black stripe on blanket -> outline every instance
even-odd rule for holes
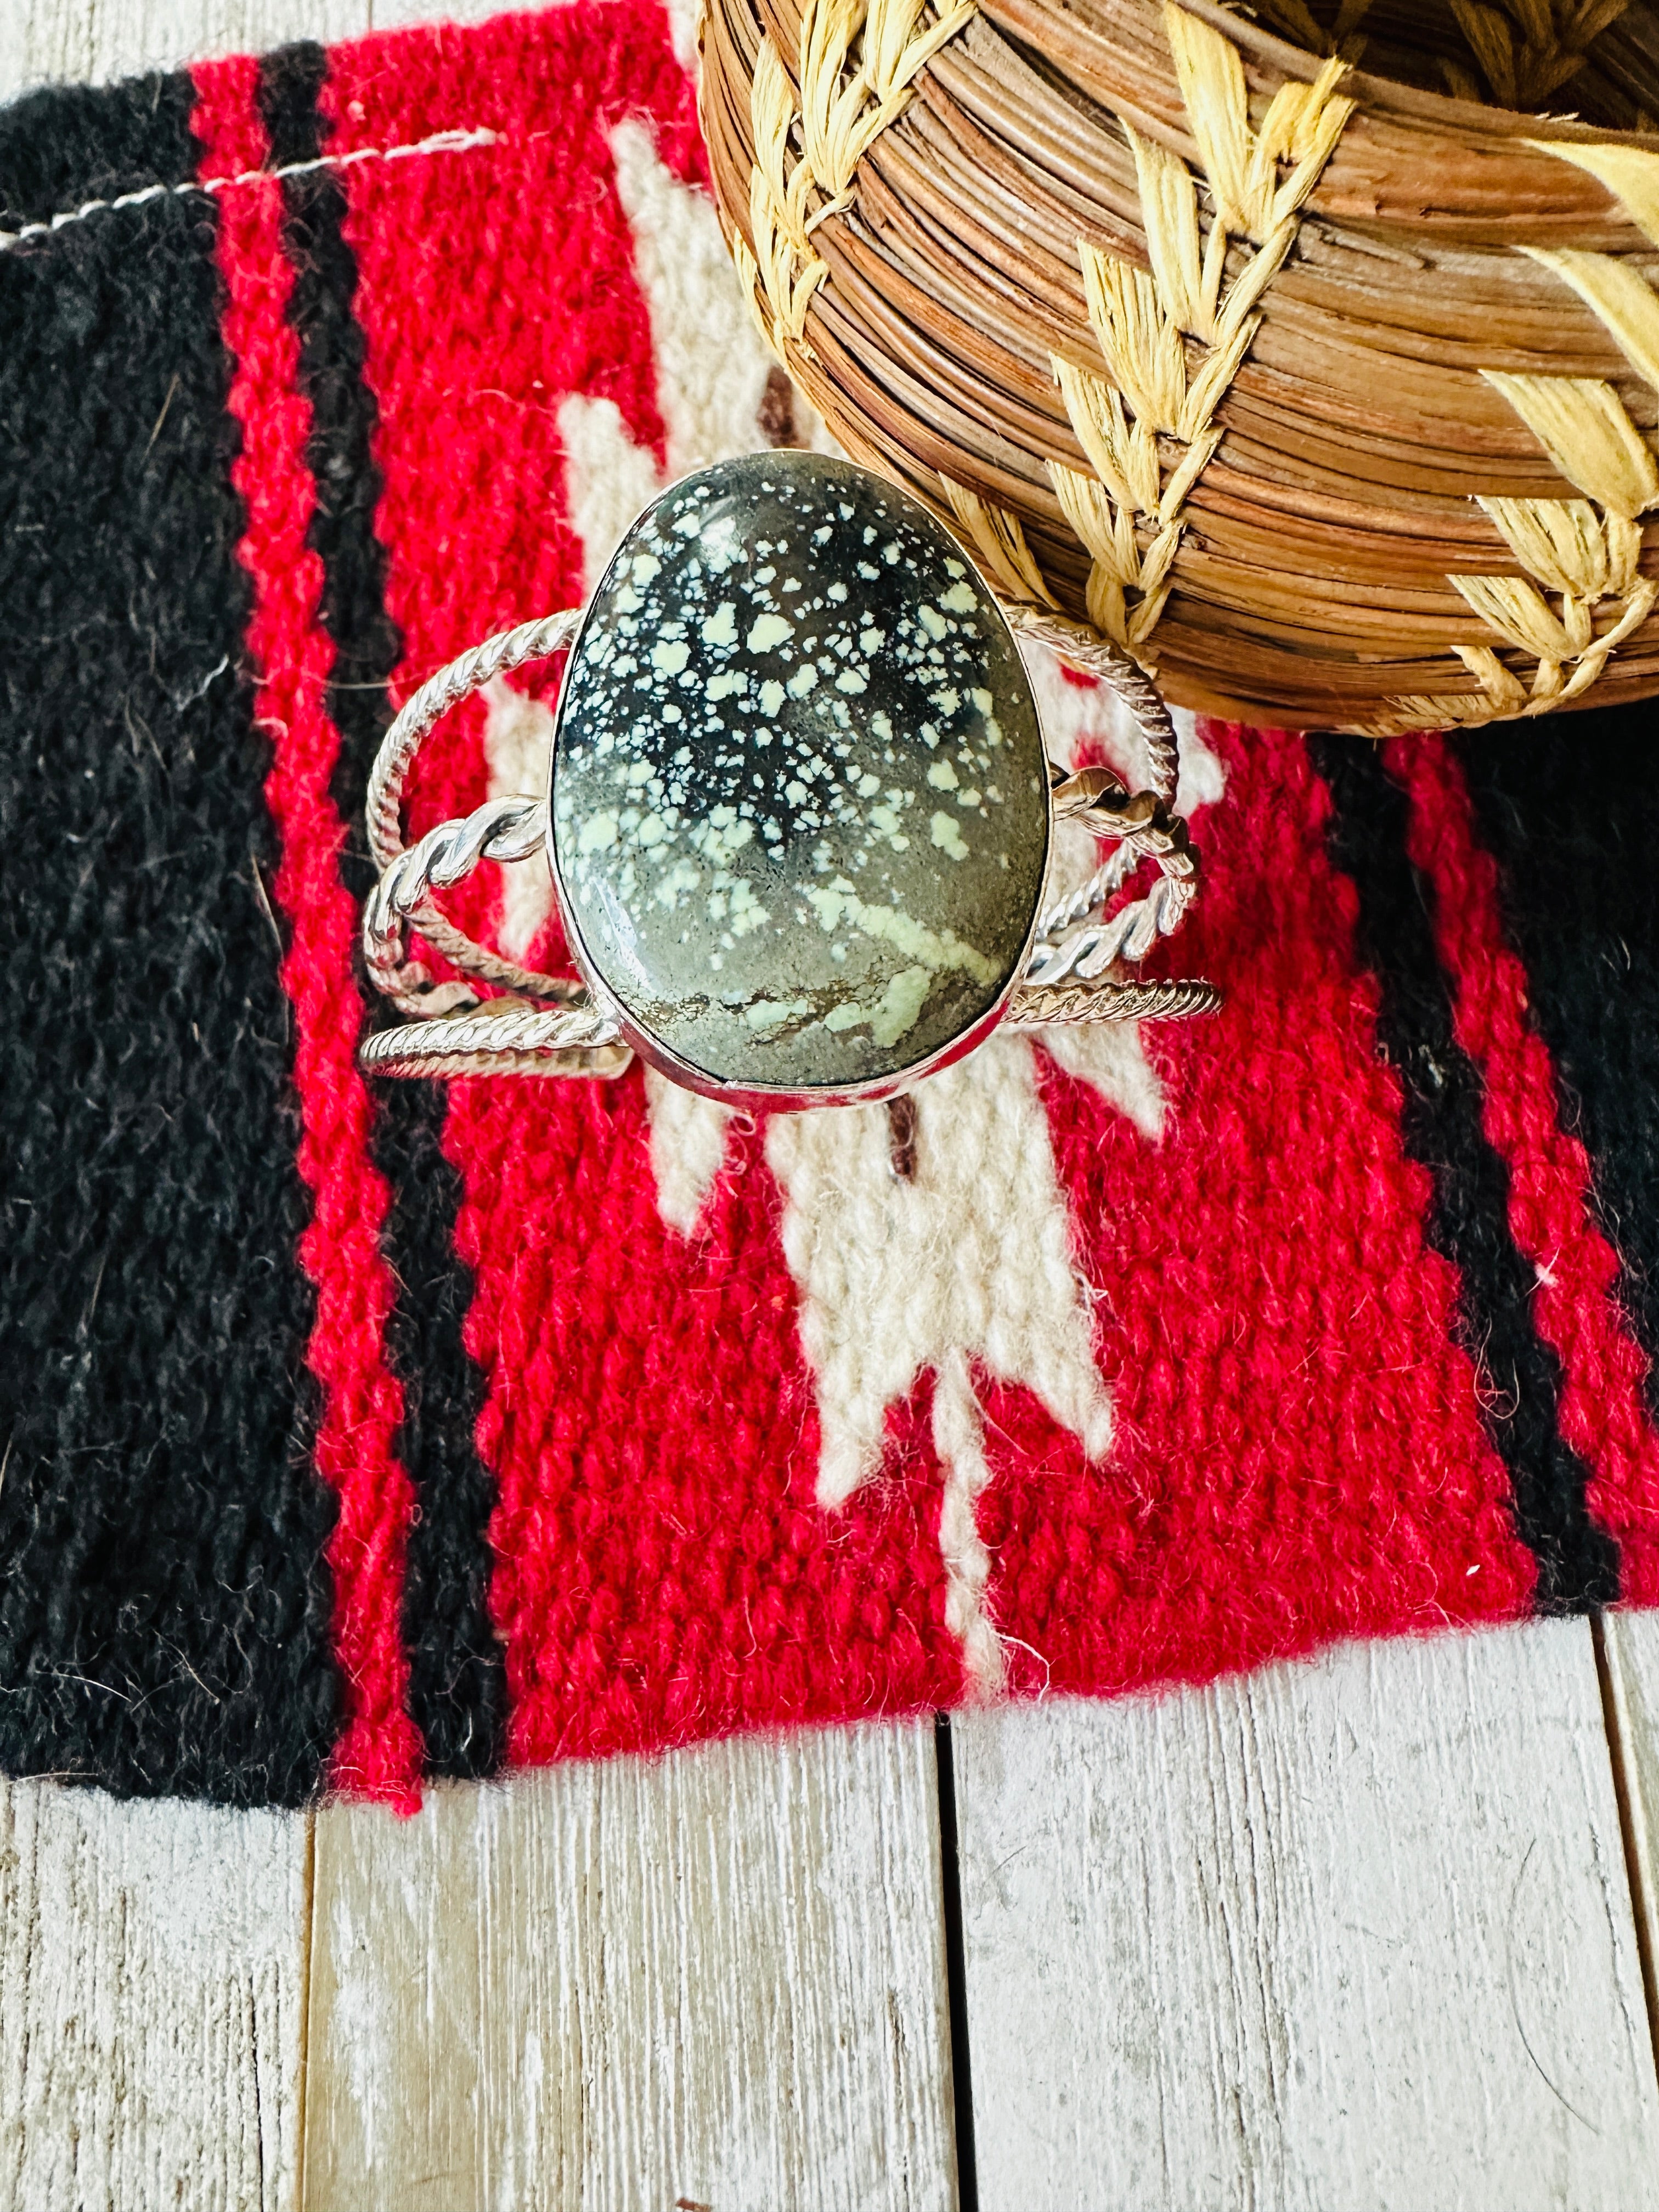
[[[1584,1496],[1589,1471],[1558,1430],[1560,1370],[1554,1351],[1537,1335],[1531,1312],[1533,1272],[1509,1231],[1509,1170],[1483,1133],[1481,1077],[1454,1039],[1450,990],[1434,944],[1431,886],[1407,859],[1408,803],[1369,741],[1326,737],[1310,743],[1336,805],[1329,837],[1335,863],[1354,881],[1359,895],[1358,954],[1380,982],[1379,1044],[1404,1085],[1403,1131],[1407,1154],[1430,1170],[1434,1187],[1426,1225],[1430,1243],[1457,1267],[1460,1279],[1459,1335],[1482,1376],[1481,1419],[1510,1475],[1516,1529],[1539,1562],[1539,1609],[1553,1613],[1583,1610],[1618,1597],[1618,1547],[1590,1519]]]
[[[335,1507],[312,1468],[313,1395],[302,1364],[314,1306],[295,1256],[308,1206],[296,1169],[291,1030],[270,890],[277,853],[261,788],[269,764],[241,656],[250,590],[235,554],[244,520],[228,477],[235,451],[210,199],[165,193],[138,205],[95,213],[0,253],[0,598],[7,642],[0,684],[0,1126],[6,1143],[0,1267],[0,1769],[93,1778],[114,1790],[294,1803],[313,1792],[338,1724],[325,1547]],[[0,115],[0,202],[26,220],[193,174],[190,81],[175,75],[95,92],[40,93]]]
[[[438,1082],[379,1085],[374,1156],[393,1192],[384,1246],[398,1288],[388,1328],[388,1354],[406,1397],[397,1449],[415,1486],[417,1511],[407,1548],[404,1629],[410,1656],[410,1704],[432,1773],[465,1778],[493,1771],[504,1755],[507,1698],[504,1662],[487,1606],[491,1560],[487,1533],[495,1489],[472,1441],[485,1385],[461,1340],[473,1284],[453,1243],[461,1181],[441,1150],[447,1093]],[[360,898],[371,883],[363,816],[369,770],[391,714],[387,686],[402,650],[386,604],[386,556],[374,531],[381,483],[371,452],[378,408],[364,374],[366,341],[354,309],[358,270],[344,230],[347,201],[339,174],[325,168],[286,179],[285,244],[295,273],[290,314],[301,343],[301,385],[313,408],[314,427],[307,453],[319,495],[310,538],[325,569],[321,615],[338,654],[329,706],[343,740],[333,792],[348,833],[345,880]],[[319,105],[327,71],[323,47],[306,43],[276,52],[262,64],[259,100],[279,167],[313,161],[325,151],[330,126]]]
[[[1580,1136],[1592,1158],[1594,1198],[1604,1232],[1621,1260],[1623,1301],[1650,1362],[1659,1363],[1659,775],[1655,773],[1659,707],[1652,702],[1475,733],[1459,741],[1483,839],[1499,860],[1505,928],[1527,966],[1530,1012],[1556,1063],[1564,1125]],[[1659,1419],[1659,1365],[1649,1376],[1650,1410]]]

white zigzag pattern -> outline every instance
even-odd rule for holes
[[[1135,1027],[1045,1032],[1039,1048],[1024,1036],[1004,1035],[918,1089],[915,1176],[894,1176],[886,1109],[849,1109],[770,1119],[765,1156],[784,1193],[783,1250],[800,1293],[800,1336],[817,1386],[821,1442],[817,1495],[835,1510],[879,1470],[888,1413],[932,1370],[933,1440],[945,1473],[939,1530],[949,1628],[961,1641],[969,1683],[988,1694],[1003,1681],[1003,1650],[984,1599],[991,1563],[975,1514],[988,1473],[973,1368],[1028,1389],[1097,1461],[1111,1441],[1110,1407],[1093,1358],[1090,1288],[1078,1273],[1066,1201],[1057,1178],[1036,1061],[1039,1048],[1125,1114],[1151,1142],[1161,1137],[1165,1104]],[[612,135],[618,190],[634,230],[636,273],[649,308],[668,449],[665,478],[608,401],[570,398],[561,409],[569,514],[586,548],[586,582],[596,580],[624,531],[665,481],[708,461],[763,446],[757,416],[771,365],[744,309],[709,202],[666,170],[642,125],[625,124]],[[653,1164],[662,1218],[691,1237],[724,1162],[728,1110],[646,1073]],[[1070,684],[1045,654],[1032,661],[1050,750],[1069,763],[1085,739],[1096,740],[1133,782],[1144,782],[1133,730],[1105,694]],[[535,789],[545,772],[551,715],[503,684],[492,690],[486,736],[492,793]],[[551,884],[527,869],[508,872],[501,935],[507,950],[524,953],[548,916]],[[1221,768],[1184,717],[1179,806],[1186,813],[1221,796]],[[1057,836],[1054,882],[1081,881],[1095,865],[1094,841],[1071,825]]]

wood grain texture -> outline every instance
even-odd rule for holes
[[[1161,1699],[985,1714],[957,1727],[956,1759],[980,2197],[982,2207],[1275,2207],[1275,2212],[1557,2207],[1627,2212],[1659,2202],[1659,2097],[1589,1628],[1574,1620],[1451,1640],[1349,1647],[1310,1663]]]
[[[310,2060],[305,2052],[306,1826],[0,1783],[0,2209],[147,2208],[627,2207],[946,2208],[955,2202],[933,1749],[927,1729],[908,1724],[526,1776],[499,1790],[440,1791],[416,1822],[338,1806],[319,1814]],[[957,1723],[981,2196],[984,2207],[1364,2207],[1638,2208],[1653,2201],[1658,2119],[1633,1924],[1587,1631],[1561,1624],[1468,1642],[1361,1649],[1252,1682],[1124,1706],[1027,1708]],[[494,0],[0,0],[0,93],[451,13],[492,13]],[[1659,1859],[1659,1619],[1616,1619],[1604,1639],[1635,1858]]]
[[[0,1780],[0,2205],[23,2212],[137,2212],[174,2204],[198,2212],[289,2212],[298,2204],[308,1823],[298,1814],[233,1814],[189,1803],[119,1803],[96,1790]]]
[[[1659,2054],[1659,1613],[1614,1613],[1604,1615],[1597,1625],[1603,1671],[1604,1703],[1624,1824],[1627,1867],[1643,1948],[1643,1964],[1649,2014]]]
[[[452,2212],[471,2207],[665,2212],[679,2202],[745,2212],[799,2205],[817,2212],[945,2212],[956,2203],[935,1770],[930,1728],[911,1723],[713,1745],[660,1759],[562,1766],[490,1788],[434,1789],[423,1813],[405,1825],[370,1807],[334,1807],[318,1814],[306,2153],[307,2212]]]
[[[357,35],[369,27],[368,0],[0,0],[0,100],[41,82],[108,82],[157,67],[172,67],[206,56],[268,48],[300,37],[329,40]]]

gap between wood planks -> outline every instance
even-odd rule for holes
[[[0,78],[14,70],[101,77],[193,52],[255,48],[301,34],[331,39],[432,14],[476,15],[494,13],[494,0],[463,0],[460,7],[432,8],[417,0],[186,0],[179,8],[159,9],[152,0],[118,0],[106,9],[73,4],[75,0],[0,0]],[[1659,1915],[1651,1832],[1659,1810],[1659,1759],[1643,1692],[1638,1645],[1659,1646],[1659,1632],[1616,1614],[1592,1617],[1590,1627],[1626,1871],[1632,1900],[1650,2038],[1659,2065],[1659,1990],[1655,1980]],[[978,2180],[974,2130],[972,2055],[968,2017],[961,1845],[956,1792],[957,1742],[949,1717],[941,1717],[935,1729],[940,1875],[960,2212],[977,2212]],[[307,2104],[318,1978],[313,1970],[319,1948],[316,1814],[305,1817],[301,1901],[296,2203],[307,2206]]]
[[[948,2001],[949,2043],[959,2212],[979,2212],[975,2153],[964,1930],[952,1736],[950,1716],[943,1711],[936,1716],[935,1747],[939,1807],[940,1876]]]
[[[939,1824],[938,1854],[939,1899],[943,1924],[957,2212],[979,2212],[980,2193],[975,2150],[972,2044],[966,1959],[965,1911],[955,1740],[950,1715],[935,1715],[933,1742]],[[1590,1621],[1601,1709],[1620,1821],[1623,1860],[1633,1906],[1650,2051],[1659,2073],[1659,2006],[1656,2002],[1653,1929],[1654,1895],[1639,1751],[1643,1735],[1640,1718],[1630,1711],[1631,1692],[1616,1642],[1620,1624],[1596,1615]],[[304,1863],[301,2075],[299,2102],[300,2149],[297,2203],[307,2208],[306,2154],[316,1983],[312,1968],[318,1939],[315,1817],[307,1816]]]
[[[302,1871],[301,1943],[301,2013],[299,2075],[296,2097],[298,2136],[296,2151],[295,2212],[303,2212],[306,2205],[307,2109],[309,2085],[313,1960],[315,1939],[314,1917],[316,1888],[316,1812],[308,1808],[304,1814],[305,1832]]]
[[[1655,1962],[1656,1914],[1659,1908],[1654,1886],[1651,1842],[1654,1808],[1645,1802],[1627,1697],[1622,1655],[1615,1642],[1620,1626],[1598,1608],[1589,1616],[1627,1881],[1631,1893],[1638,1956],[1656,2073],[1659,2077],[1659,1990]]]

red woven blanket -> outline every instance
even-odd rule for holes
[[[1179,962],[1226,987],[1225,1012],[1194,1026],[1001,1037],[921,1090],[907,1159],[884,1109],[737,1118],[650,1079],[368,1086],[354,1059],[368,1008],[354,956],[366,775],[390,711],[428,673],[492,630],[579,599],[635,511],[668,478],[719,454],[823,434],[753,334],[720,246],[688,81],[665,16],[639,0],[216,64],[106,91],[42,93],[0,114],[1,933],[5,1235],[0,1299],[0,1766],[246,1801],[301,1799],[326,1781],[409,1802],[422,1777],[1014,1693],[1115,1691],[1306,1650],[1323,1641],[1659,1596],[1659,1212],[1655,1210],[1656,815],[1644,711],[1383,748],[1203,726],[1186,735],[1182,793],[1207,872]],[[415,829],[538,779],[552,672],[458,714],[417,784]],[[546,876],[520,867],[457,894],[458,915],[542,966],[562,960]],[[1103,694],[1040,670],[1051,748],[1075,761],[1121,758],[1125,739]]]

